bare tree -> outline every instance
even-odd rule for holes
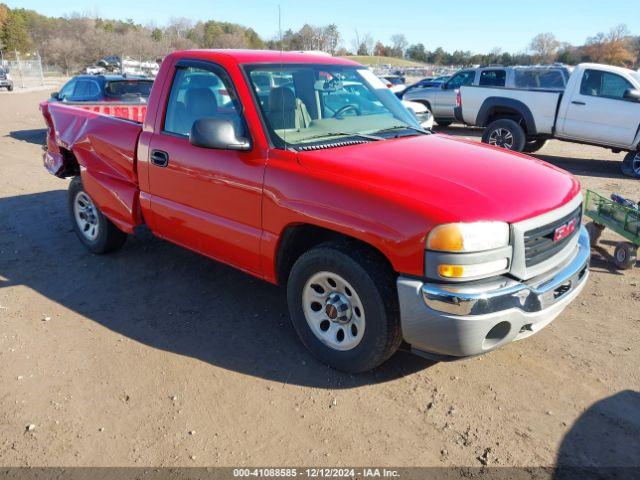
[[[540,63],[551,63],[555,60],[560,44],[560,43],[552,33],[541,33],[532,39],[528,49],[533,53],[535,60]]]
[[[395,34],[391,36],[392,47],[391,52],[392,56],[397,57],[404,57],[404,54],[408,45],[408,42],[404,34]]]
[[[637,52],[634,50],[629,32],[626,26],[621,24],[612,28],[608,34],[600,33],[595,36],[588,39],[584,49],[585,54],[593,61],[603,63],[625,66],[631,66],[637,59]]]

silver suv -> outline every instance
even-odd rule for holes
[[[568,67],[560,65],[550,66],[484,67],[463,69],[455,74],[446,82],[439,87],[415,88],[403,95],[402,99],[422,103],[430,109],[437,123],[445,128],[455,121],[454,111],[457,104],[457,94],[460,87],[470,85],[536,90],[563,91],[571,72]]]

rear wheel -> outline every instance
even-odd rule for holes
[[[104,216],[84,189],[80,177],[75,177],[71,182],[69,188],[69,209],[75,233],[83,244],[92,252],[98,254],[104,254],[118,249],[125,243],[127,235],[116,227],[109,219]]]
[[[636,178],[640,178],[640,151],[628,153],[625,158],[622,165],[622,170],[623,174]]]
[[[547,141],[546,139],[534,139],[530,140],[527,140],[523,149],[523,152],[532,153],[536,152],[540,150],[546,145]]]
[[[519,152],[522,152],[526,143],[526,136],[524,131],[520,125],[515,121],[510,119],[499,119],[489,124],[484,130],[482,138],[482,142],[491,145]]]
[[[622,242],[617,245],[614,254],[614,261],[616,265],[619,269],[626,270],[630,269],[636,265],[637,259],[637,254],[638,248],[635,244],[628,242]]]
[[[453,122],[452,121],[438,120],[436,118],[436,124],[437,122],[438,126],[445,128],[449,127]]]
[[[7,87],[7,89],[9,92],[13,91],[13,85],[11,85]]]
[[[382,364],[396,351],[401,341],[398,301],[395,286],[395,277],[388,267],[368,252],[360,250],[358,246],[329,243],[312,249],[301,256],[294,264],[287,285],[288,304],[293,325],[304,345],[322,362],[336,369],[353,373],[368,371]]]

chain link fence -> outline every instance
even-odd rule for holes
[[[28,58],[23,58],[16,52],[13,59],[6,59],[2,62],[5,69],[9,71],[14,83],[14,88],[28,88],[44,86],[44,74],[40,56],[31,56]]]

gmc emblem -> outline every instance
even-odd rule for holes
[[[554,237],[552,241],[557,242],[567,238],[574,232],[575,232],[578,220],[575,218],[563,225],[557,228],[554,232]]]

